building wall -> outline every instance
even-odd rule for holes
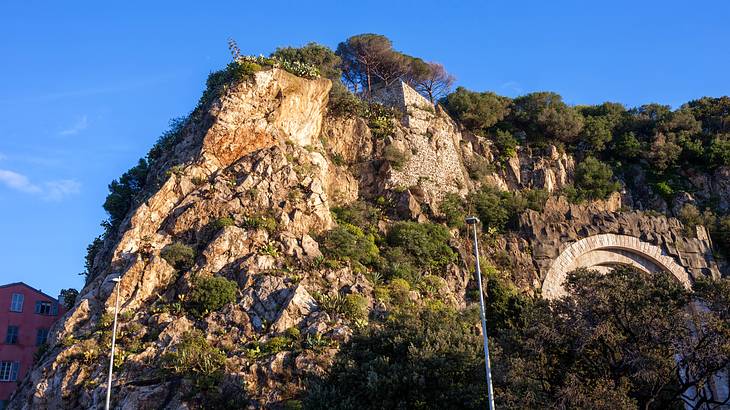
[[[51,302],[52,305],[57,304],[57,300],[22,283],[4,285],[0,287],[0,361],[20,362],[17,382],[0,382],[0,404],[4,400],[8,400],[18,383],[26,374],[33,363],[33,357],[38,347],[36,342],[38,329],[50,329],[53,324],[66,310],[62,306],[58,305],[58,311],[56,315],[35,314],[37,301]],[[12,296],[15,292],[25,295],[21,312],[14,312],[10,311]],[[6,339],[8,327],[13,325],[18,327],[18,339],[16,344],[7,344]]]

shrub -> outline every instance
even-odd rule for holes
[[[535,92],[513,99],[512,120],[522,126],[527,133],[534,139],[546,138],[566,142],[571,142],[578,136],[583,127],[583,117],[573,108],[564,103],[560,95],[550,92]]]
[[[472,180],[481,181],[488,176],[494,173],[495,167],[485,158],[479,155],[475,154],[465,162],[466,169],[469,175]]]
[[[377,231],[377,225],[382,215],[382,211],[363,201],[357,201],[345,206],[331,208],[336,220],[340,224],[350,224],[361,228],[369,232],[374,233]]]
[[[343,85],[338,81],[333,83],[329,94],[328,109],[328,114],[337,117],[345,117],[349,118],[359,116],[364,116],[366,111],[367,104],[358,97],[353,94]]]
[[[367,319],[368,313],[368,300],[363,296],[359,294],[353,293],[345,296],[345,307],[344,313],[347,318],[353,321],[359,321]]]
[[[448,226],[454,228],[461,228],[465,225],[466,211],[464,200],[457,194],[453,193],[447,193],[444,197],[439,206],[439,211],[444,214]]]
[[[401,307],[407,306],[410,302],[410,293],[411,287],[408,281],[401,278],[394,278],[389,284],[388,289],[390,298],[395,305]]]
[[[467,200],[476,211],[485,230],[492,229],[498,231],[504,231],[508,222],[512,219],[515,214],[513,206],[513,195],[508,192],[500,191],[496,188],[489,186],[484,186],[477,191],[474,191],[469,194]]]
[[[468,129],[473,132],[483,135],[485,130],[499,122],[509,113],[510,99],[505,97],[499,96],[491,92],[487,92],[479,93],[468,90],[462,87],[458,87],[455,91],[444,98],[441,103],[450,114]]]
[[[195,257],[195,252],[191,247],[179,242],[175,242],[164,247],[159,255],[176,269],[180,271],[189,269],[193,266]]]
[[[397,222],[389,231],[387,235],[387,241],[389,246],[399,248],[410,258],[413,265],[428,270],[434,270],[444,267],[455,259],[455,254],[448,244],[450,235],[447,229],[443,226],[431,223],[401,222]]]
[[[603,151],[607,145],[613,138],[611,126],[607,118],[598,116],[588,116],[585,120],[585,125],[580,135],[581,141],[585,147],[585,151],[594,154]]]
[[[341,72],[339,67],[341,60],[332,50],[325,46],[311,42],[300,48],[290,47],[278,48],[269,56],[280,61],[285,64],[299,63],[311,67],[315,67],[322,76],[339,83]]]
[[[169,352],[162,357],[162,367],[168,374],[187,378],[192,380],[197,388],[206,390],[216,386],[222,380],[224,373],[226,356],[222,351],[211,346],[199,330],[193,330],[184,334],[180,342]]]
[[[498,148],[499,152],[499,161],[503,163],[508,161],[512,157],[516,156],[517,141],[510,132],[501,130],[497,130],[496,134],[494,138],[494,145]]]
[[[117,180],[114,180],[108,185],[109,193],[105,200],[103,206],[109,217],[108,223],[112,229],[116,229],[134,205],[138,195],[141,193],[145,186],[149,168],[146,159],[140,159],[137,165],[126,172]]]
[[[321,241],[323,253],[328,257],[340,260],[347,260],[364,265],[369,265],[375,262],[379,255],[379,250],[375,243],[373,234],[366,234],[359,228],[350,224],[345,223],[325,233]]]
[[[606,199],[611,193],[620,190],[620,184],[613,180],[613,173],[610,167],[606,164],[592,157],[588,157],[576,166],[575,177],[575,196],[571,199],[575,202],[579,202],[586,199],[592,200],[597,199]]]
[[[260,216],[262,215],[258,215],[245,218],[243,224],[244,227],[250,229],[263,229],[270,233],[275,232],[278,226],[276,220],[270,217]]]
[[[327,409],[438,408],[486,408],[486,392],[484,386],[484,365],[479,334],[472,330],[479,320],[473,312],[459,312],[448,309],[423,309],[394,316],[379,327],[372,326],[361,328],[343,348],[325,379],[320,380],[311,388],[304,402],[307,408]]]
[[[159,160],[166,154],[172,152],[174,148],[183,138],[183,129],[188,119],[187,117],[177,117],[179,118],[174,118],[169,121],[169,128],[159,138],[155,144],[150,150],[147,155],[147,159],[150,164],[152,164]]]
[[[383,158],[390,163],[393,168],[397,170],[402,170],[407,160],[406,153],[399,149],[393,145],[389,145],[383,148]]]
[[[685,227],[685,234],[691,237],[696,234],[695,228],[698,226],[706,226],[710,231],[714,229],[717,219],[713,212],[706,208],[704,212],[700,212],[698,208],[691,204],[685,204],[680,211],[678,217]]]
[[[714,166],[730,166],[730,138],[724,138],[716,137],[712,142],[710,146],[709,155],[711,162]]]
[[[395,130],[393,122],[395,117],[395,114],[393,110],[381,104],[372,102],[367,104],[364,111],[361,115],[368,120],[368,127],[370,128],[372,136],[378,139],[382,139],[393,134]]]
[[[217,311],[226,305],[232,303],[236,300],[237,283],[220,276],[213,276],[211,277],[201,277],[197,278],[193,281],[191,289],[186,298],[186,304],[189,311],[195,316],[199,318],[206,316],[210,312]]]
[[[674,194],[674,190],[666,181],[657,182],[654,186],[658,194],[664,198],[666,200],[670,200],[673,198]]]
[[[615,140],[614,147],[615,155],[619,158],[633,159],[639,157],[642,152],[642,145],[633,132],[629,132],[621,135]]]
[[[230,217],[223,217],[216,220],[212,223],[212,228],[215,230],[219,230],[225,227],[229,226],[233,226],[235,225],[235,221]]]

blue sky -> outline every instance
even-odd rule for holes
[[[695,98],[730,94],[728,41],[730,37],[730,1],[526,1],[398,2],[393,0],[380,2],[263,2],[225,1],[211,2],[81,2],[4,1],[0,6],[0,263],[0,283],[22,281],[55,295],[63,287],[81,287],[85,246],[99,233],[107,184],[135,163],[165,129],[169,119],[186,114],[194,107],[209,72],[225,65],[230,58],[225,39],[234,37],[244,53],[266,54],[279,46],[317,41],[332,47],[354,33],[373,32],[388,35],[400,51],[443,63],[456,77],[460,86],[512,96],[540,90],[557,91],[571,104],[590,104],[614,100],[632,106],[655,101],[676,106]]]

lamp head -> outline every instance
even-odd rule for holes
[[[467,224],[472,225],[476,224],[480,222],[478,218],[475,216],[470,216],[465,219],[465,220]]]
[[[112,278],[113,283],[114,282],[118,282],[117,283],[121,281],[121,277],[119,275],[118,277]]]

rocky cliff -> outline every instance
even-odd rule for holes
[[[376,280],[350,265],[324,264],[319,241],[322,233],[336,226],[331,209],[361,200],[379,204],[384,212],[377,228],[385,231],[393,220],[440,221],[439,201],[449,192],[463,196],[483,183],[506,190],[543,189],[553,193],[573,181],[574,159],[552,146],[540,151],[524,147],[505,164],[478,181],[469,175],[470,162],[496,163],[490,141],[464,131],[444,112],[401,83],[376,98],[395,108],[398,115],[388,136],[374,136],[366,118],[327,115],[329,80],[307,80],[278,69],[257,71],[251,79],[234,83],[183,127],[181,140],[152,165],[142,197],[96,257],[92,276],[73,308],[49,335],[49,348],[23,382],[9,407],[17,409],[95,408],[104,401],[110,314],[114,306],[114,278],[120,276],[120,338],[113,393],[114,408],[196,408],[210,405],[189,378],[171,377],[160,370],[160,361],[193,329],[201,330],[207,342],[225,355],[225,395],[241,398],[241,407],[279,406],[299,394],[308,375],[323,373],[337,350],[337,343],[347,340],[354,327],[368,324],[334,314],[321,305],[337,295],[361,294],[371,315],[387,313],[388,305],[373,295]],[[551,260],[570,242],[594,233],[629,233],[659,245],[696,275],[717,271],[706,236],[683,240],[683,228],[677,220],[622,211],[619,197],[612,202],[578,206],[551,198],[544,212],[529,211],[520,218],[518,232],[496,238],[492,249],[504,249],[519,276],[516,281],[526,288],[541,288]],[[236,282],[235,301],[207,315],[192,316],[180,310],[197,277],[221,276]],[[443,275],[450,301],[464,305],[471,274],[464,266],[467,253],[463,233],[453,230],[451,245],[461,253],[461,260],[450,264]],[[162,257],[166,247],[182,242],[194,250],[194,261],[184,270]],[[270,349],[271,355],[257,352],[288,332],[310,340],[305,349]]]

